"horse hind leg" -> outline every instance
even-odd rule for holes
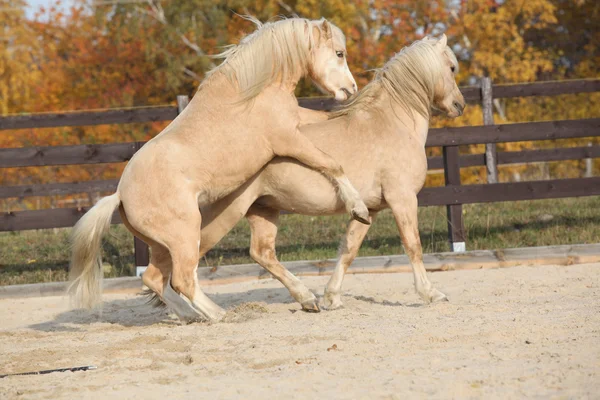
[[[219,322],[225,315],[225,311],[204,294],[198,282],[197,268],[200,257],[199,248],[200,226],[198,225],[195,236],[191,230],[186,230],[188,236],[179,237],[177,241],[173,241],[168,245],[173,265],[172,273],[163,289],[163,298],[174,310],[181,319],[187,322],[197,321],[202,316],[213,322]]]
[[[127,215],[122,205],[120,205],[119,210],[123,223],[130,232],[150,246],[151,250],[150,255],[150,261],[146,269],[142,275],[142,282],[148,289],[144,291],[144,295],[148,297],[148,303],[156,307],[160,307],[166,305],[162,296],[163,288],[171,271],[171,260],[168,250],[163,246],[152,240],[135,229],[128,220]]]
[[[292,297],[301,304],[303,310],[310,312],[320,312],[316,296],[295,276],[282,265],[276,257],[275,244],[277,233],[277,224],[279,216],[279,210],[265,208],[252,206],[246,216],[251,229],[251,241],[250,254],[253,259],[268,271],[288,289]]]
[[[140,237],[152,246],[153,252],[150,272],[146,271],[143,277],[144,283],[156,293],[160,295],[162,300],[175,312],[182,321],[189,322],[205,318],[214,321],[219,321],[225,315],[225,311],[206,296],[200,288],[196,272],[198,267],[201,217],[197,205],[190,203],[187,208],[185,204],[179,204],[177,216],[168,214],[168,209],[164,209],[160,223],[148,224],[139,223],[133,231],[137,231]],[[162,290],[158,287],[162,283]],[[132,222],[130,217],[128,224]]]
[[[163,290],[168,280],[172,267],[170,255],[167,249],[162,246],[156,244],[151,247],[151,255],[149,264],[142,275],[142,280],[144,284],[148,289],[144,293],[148,298],[148,303],[155,307],[159,307],[168,306],[168,305],[163,296]]]

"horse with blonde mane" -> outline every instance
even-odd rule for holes
[[[427,170],[425,147],[432,108],[437,108],[451,117],[461,116],[466,103],[454,80],[459,65],[443,34],[440,40],[425,38],[402,50],[377,71],[373,80],[352,100],[331,114],[329,120],[319,122],[323,116],[315,114],[315,121],[302,127],[301,132],[340,162],[370,210],[371,219],[381,210],[391,208],[403,243],[413,269],[415,289],[422,299],[429,303],[448,299],[443,293],[434,288],[428,279],[423,263],[417,218],[417,195],[424,184]],[[255,176],[237,190],[221,200],[202,208],[203,220],[200,251],[202,256],[219,241],[246,214],[252,232],[250,252],[252,258],[286,286],[295,300],[307,311],[320,311],[319,305],[315,296],[302,282],[282,266],[276,257],[275,246],[280,210],[309,215],[329,215],[343,212],[343,205],[336,196],[335,188],[323,177],[294,160],[287,158],[275,158]],[[326,287],[322,305],[333,310],[342,306],[340,293],[344,274],[356,256],[370,226],[350,220],[345,237],[341,242],[338,262],[332,277]]]
[[[219,321],[225,312],[202,292],[198,284],[196,270],[199,262],[200,230],[202,223],[201,208],[228,195],[255,174],[275,156],[291,157],[321,174],[337,188],[336,195],[355,219],[368,223],[369,216],[367,208],[337,162],[319,149],[299,131],[300,115],[298,104],[293,92],[300,78],[307,75],[320,87],[343,101],[356,91],[356,85],[346,63],[345,39],[341,30],[325,20],[313,21],[297,18],[258,25],[257,30],[223,53],[224,62],[210,72],[185,110],[158,135],[141,148],[126,166],[115,194],[101,199],[75,226],[72,233],[73,249],[70,271],[72,281],[69,290],[76,306],[92,307],[100,301],[101,293],[102,265],[100,258],[101,236],[107,232],[113,212],[118,207],[123,222],[130,231],[151,247],[150,271],[143,275],[143,283],[152,290],[184,320],[194,320],[203,317],[213,321]]]

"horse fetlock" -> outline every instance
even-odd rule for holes
[[[178,317],[183,323],[189,323],[204,319],[204,314],[195,309],[186,297],[175,292],[172,287],[170,281],[163,287],[163,294],[162,298],[165,303]]]
[[[209,321],[214,323],[219,322],[225,317],[226,313],[226,311],[220,307],[217,306],[205,314]]]
[[[320,312],[318,301],[315,295],[303,285],[299,285],[299,287],[290,288],[290,292],[292,296],[297,302],[301,304],[303,310],[310,312]]]
[[[338,309],[343,307],[343,304],[341,300],[341,294],[338,292],[330,292],[326,290],[323,297],[321,301],[321,306],[328,310],[333,310]]]
[[[428,284],[426,288],[422,287],[417,287],[417,292],[422,299],[427,303],[433,303],[445,301],[449,301],[448,300],[447,296],[443,293],[434,288],[429,285]]]

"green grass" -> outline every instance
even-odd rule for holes
[[[531,201],[469,205],[463,207],[468,250],[556,245],[561,244],[594,243],[600,239],[600,196],[587,198]],[[69,254],[68,241],[69,228],[52,230],[0,233],[0,285],[55,281],[66,281]],[[281,217],[278,239],[278,255],[281,261],[332,258],[336,256],[339,241],[345,231],[348,219],[345,215],[329,217],[310,217],[295,215],[286,215]],[[133,238],[123,226],[113,226],[103,242],[103,259],[105,263],[105,277],[133,275]],[[360,256],[399,254],[403,252],[395,222],[390,211],[386,210],[378,215],[365,240],[360,252]],[[201,265],[214,266],[254,262],[248,257],[249,229],[245,220],[240,222],[226,238],[201,261]],[[446,213],[443,207],[419,208],[420,231],[424,252],[435,252],[448,251]]]

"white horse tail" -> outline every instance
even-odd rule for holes
[[[101,302],[102,283],[103,273],[101,257],[101,237],[108,232],[113,213],[120,203],[120,197],[118,192],[110,196],[104,197],[81,218],[72,229],[71,238],[72,253],[69,276],[71,282],[67,290],[71,298],[72,305],[77,308],[92,308]]]

